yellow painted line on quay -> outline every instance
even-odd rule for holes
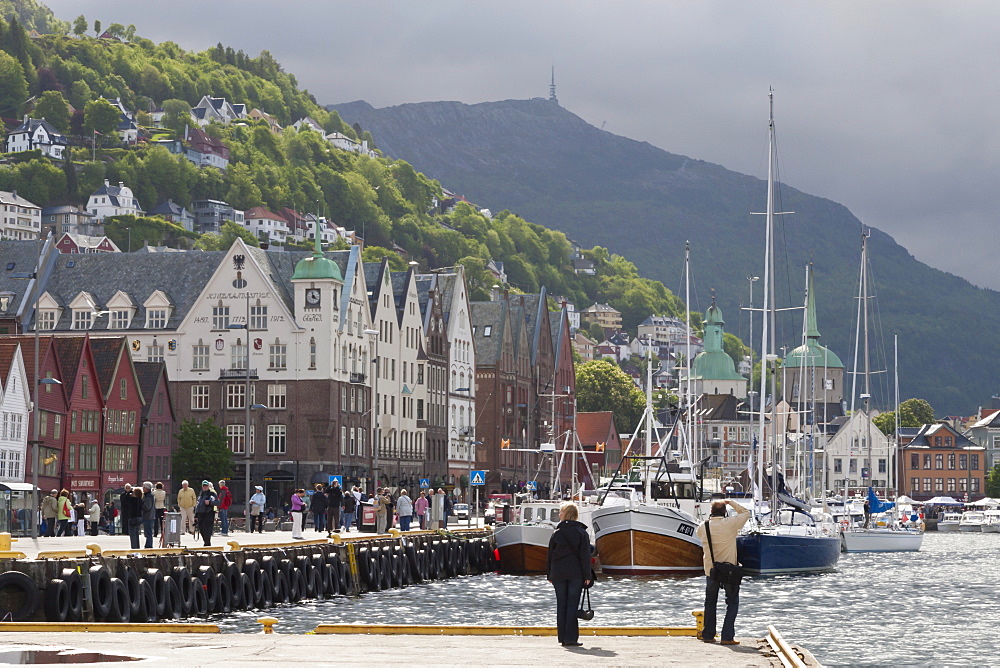
[[[557,636],[557,629],[553,626],[495,626],[473,625],[380,625],[358,624],[321,624],[314,629],[314,634],[359,634],[382,635],[491,636]],[[696,637],[697,629],[693,627],[590,627],[580,626],[580,636],[683,636]]]
[[[108,632],[121,633],[130,632],[183,634],[190,633],[221,633],[220,627],[214,624],[186,623],[79,623],[72,622],[0,622],[0,632]]]

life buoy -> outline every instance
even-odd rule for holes
[[[139,581],[134,569],[129,566],[124,566],[118,569],[118,579],[124,583],[129,597],[130,605],[130,617],[137,620],[140,616],[142,600],[141,599],[141,593],[139,590]]]
[[[143,580],[139,582],[139,588],[141,600],[140,612],[138,617],[134,617],[133,621],[148,623],[157,622],[157,616],[156,612],[157,604],[152,585],[147,581]]]
[[[67,621],[78,621],[82,620],[83,598],[84,600],[82,582],[79,572],[74,568],[66,568],[61,571],[60,579],[66,583],[68,589],[69,605],[69,609]]]
[[[183,601],[180,588],[177,582],[170,576],[163,576],[165,599],[166,603],[164,609],[163,618],[180,618],[183,613]]]
[[[229,613],[232,609],[232,590],[230,584],[230,580],[225,573],[219,573],[216,577],[219,601],[215,611],[218,612]]]
[[[240,577],[242,593],[242,600],[243,608],[249,610],[254,608],[257,599],[253,584],[249,576],[245,573],[241,573]]]
[[[143,580],[149,584],[153,592],[155,603],[155,608],[153,612],[158,619],[165,618],[165,607],[167,604],[167,596],[164,581],[164,577],[158,569],[147,568]]]
[[[51,579],[44,592],[43,599],[43,607],[45,614],[46,620],[50,622],[65,622],[68,618],[70,609],[69,588],[66,582],[61,579]]]
[[[191,612],[195,615],[202,617],[208,615],[209,607],[207,593],[199,578],[192,577],[193,606]]]
[[[262,591],[261,598],[258,602],[258,607],[263,608],[271,608],[274,604],[274,586],[269,576],[266,572],[262,572]]]
[[[249,577],[253,591],[253,595],[251,600],[255,603],[263,597],[263,584],[262,571],[259,562],[255,559],[246,559],[243,565],[243,573]]]
[[[91,594],[95,619],[99,621],[105,621],[110,612],[113,602],[113,594],[111,586],[111,579],[109,571],[107,567],[100,565],[95,565],[90,568]]]
[[[131,604],[125,583],[120,578],[111,578],[112,604],[105,620],[112,623],[128,623],[131,619]]]

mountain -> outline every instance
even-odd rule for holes
[[[682,296],[684,241],[692,245],[693,309],[705,311],[713,288],[728,319],[727,330],[747,339],[749,316],[738,309],[747,304],[750,276],[763,276],[763,219],[750,213],[764,211],[766,184],[759,179],[600,130],[552,101],[534,99],[483,103],[429,102],[377,109],[362,101],[327,106],[346,122],[371,133],[385,155],[403,159],[450,190],[494,211],[508,209],[533,222],[560,230],[586,248],[597,243],[634,261],[644,276],[657,279]],[[875,368],[889,371],[874,378],[881,389],[873,394],[883,409],[891,406],[892,334],[898,333],[901,395],[927,398],[939,414],[969,414],[988,401],[997,389],[994,379],[1000,358],[1000,339],[992,335],[1000,326],[1000,293],[977,288],[964,279],[923,264],[883,232],[873,228],[869,244],[878,318],[873,324]],[[804,266],[814,260],[820,331],[826,344],[851,364],[862,224],[844,205],[782,185],[778,210],[795,212],[778,218],[777,306],[796,307],[803,303]],[[798,346],[801,339],[801,315],[788,311],[780,320],[777,345]],[[756,284],[754,304],[761,306],[761,283]],[[758,314],[755,336],[761,332]]]

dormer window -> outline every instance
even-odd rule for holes
[[[40,310],[38,314],[37,323],[37,328],[42,331],[50,331],[55,329],[57,320],[57,311],[53,309],[48,310]]]
[[[156,308],[152,309],[147,309],[146,329],[162,329],[166,328],[167,318],[168,318],[167,309],[163,308]]]
[[[159,290],[155,290],[143,304],[146,314],[145,329],[166,329],[173,310],[173,306],[166,294]]]
[[[110,319],[109,328],[119,330],[128,328],[130,323],[131,315],[130,311],[126,309],[121,309],[119,310],[113,310],[110,314]]]
[[[72,330],[88,330],[92,327],[93,321],[93,311],[88,309],[73,310]]]

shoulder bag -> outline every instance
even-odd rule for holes
[[[576,614],[578,619],[587,620],[592,620],[594,617],[594,612],[591,606],[589,591],[589,588],[584,588],[582,592],[580,603]]]
[[[741,566],[725,562],[719,562],[715,560],[710,530],[710,521],[706,520],[705,524],[706,534],[709,550],[713,565],[709,577],[723,584],[739,584],[743,576],[743,572]]]

